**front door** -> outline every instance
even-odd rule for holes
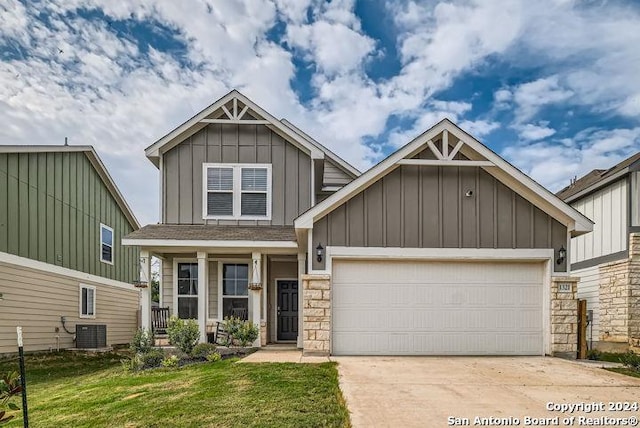
[[[277,280],[277,340],[287,341],[290,340],[296,340],[298,335],[298,280]]]

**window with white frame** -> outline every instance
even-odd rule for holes
[[[80,318],[95,318],[96,291],[96,287],[87,285],[80,284],[80,295],[79,314]]]
[[[110,227],[100,223],[100,261],[106,263],[113,264],[113,229]]]
[[[198,319],[198,267],[197,263],[177,263],[177,314],[180,319]]]
[[[246,320],[248,319],[248,291],[249,273],[248,264],[232,263],[224,263],[222,266],[222,314],[223,318],[230,317],[240,318]]]
[[[203,218],[208,219],[270,219],[271,213],[271,165],[267,164],[204,164],[203,174],[204,180]]]

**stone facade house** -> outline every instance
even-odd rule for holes
[[[587,308],[591,315],[587,336],[593,348],[604,350],[623,350],[640,344],[640,194],[638,186],[640,175],[640,152],[606,170],[595,170],[576,180],[560,192],[558,196],[595,222],[593,233],[572,239],[571,256],[572,275],[581,279],[578,289],[578,297],[587,301]]]
[[[286,120],[279,120],[235,89],[147,148],[146,156],[159,169],[160,224],[147,225],[124,238],[124,245],[140,246],[143,260],[154,254],[162,261],[161,305],[180,317],[198,320],[202,342],[226,316],[241,316],[261,327],[256,345],[290,343],[310,354],[363,355],[510,355],[576,354],[576,319],[575,278],[570,277],[569,239],[592,231],[591,221],[519,171],[450,121],[444,119],[363,174]],[[142,325],[151,326],[151,302],[148,290],[143,290]]]

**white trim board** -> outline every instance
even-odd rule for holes
[[[410,158],[428,146],[428,142],[442,133],[453,133],[471,149],[481,157],[472,161],[486,160],[492,162],[497,167],[486,167],[486,171],[567,227],[575,236],[592,231],[594,225],[590,220],[519,170],[447,119],[444,119],[338,191],[303,214],[295,220],[295,229],[310,229],[316,221],[335,209],[346,201],[398,167],[401,160]]]
[[[325,152],[308,141],[304,139],[290,128],[284,124],[236,90],[233,90],[228,93],[170,132],[145,149],[146,156],[157,166],[159,156],[177,145],[187,138],[206,126],[202,121],[232,100],[238,100],[260,117],[258,120],[266,122],[268,127],[282,136],[315,159],[324,159]],[[253,123],[249,121],[248,124]]]
[[[86,273],[55,265],[18,256],[0,251],[0,263],[6,263],[47,272],[54,274],[66,276],[82,281],[86,281],[125,289],[133,291],[139,291],[131,284],[130,284],[91,274]]]
[[[122,245],[132,246],[155,247],[179,247],[210,248],[239,248],[256,249],[285,248],[298,249],[297,243],[292,241],[261,241],[229,240],[185,240],[163,239],[125,239],[122,239]]]

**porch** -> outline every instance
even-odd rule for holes
[[[302,348],[302,319],[297,312],[302,306],[302,293],[298,292],[300,276],[305,273],[306,253],[286,254],[279,250],[274,252],[256,251],[249,253],[219,253],[210,251],[160,252],[142,247],[143,271],[141,277],[151,278],[150,263],[145,263],[152,255],[160,260],[160,284],[159,307],[168,309],[169,314],[185,319],[195,319],[199,324],[202,342],[207,341],[207,335],[215,332],[217,323],[231,316],[249,320],[259,326],[260,334],[253,346],[280,343],[286,343]],[[142,327],[151,328],[159,312],[151,310],[151,291],[148,287],[142,289]]]

